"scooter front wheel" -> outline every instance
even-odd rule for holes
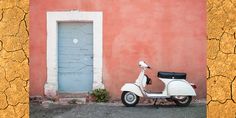
[[[184,107],[189,105],[192,100],[192,96],[175,96],[174,95],[173,100],[176,104],[178,106]]]
[[[133,107],[136,106],[136,105],[139,101],[139,95],[138,97],[135,93],[128,91],[123,91],[121,97],[122,102],[125,106],[129,107]]]

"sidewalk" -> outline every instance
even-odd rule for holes
[[[187,107],[178,107],[173,104],[169,104],[154,106],[151,104],[139,104],[135,107],[124,107],[123,104],[119,103],[99,103],[77,104],[70,104],[66,105],[54,104],[50,104],[46,107],[40,104],[31,103],[30,108],[30,117],[33,118],[205,118],[206,116],[206,107],[205,103],[200,103],[194,102]]]

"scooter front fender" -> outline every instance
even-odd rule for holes
[[[123,85],[121,89],[121,91],[129,91],[134,93],[138,96],[143,97],[143,95],[139,87],[135,84],[131,83],[126,83],[128,84]]]

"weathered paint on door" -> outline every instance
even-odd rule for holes
[[[92,90],[93,70],[93,24],[90,22],[61,22],[59,23],[58,24],[58,73],[59,85],[59,92],[80,93],[87,92]]]

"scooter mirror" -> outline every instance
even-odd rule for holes
[[[142,67],[147,68],[151,68],[143,61],[139,61],[139,66]]]

